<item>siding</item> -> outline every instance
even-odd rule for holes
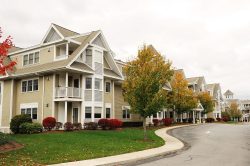
[[[4,96],[3,97],[2,112],[2,126],[7,127],[5,126],[9,126],[10,112],[10,103],[11,93],[10,95],[11,89],[11,82],[9,79],[8,81],[4,81],[4,87],[3,92]]]
[[[122,90],[121,85],[115,85],[115,118],[122,119],[120,120],[127,121],[141,121],[140,116],[137,114],[131,114],[131,118],[129,119],[123,119],[122,114],[122,106],[126,106],[130,105],[128,103],[124,101],[124,98],[122,94]]]

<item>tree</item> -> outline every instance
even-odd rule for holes
[[[213,102],[212,98],[208,92],[202,92],[197,95],[197,99],[199,100],[202,105],[204,109],[204,114],[206,114],[213,111],[214,102]]]
[[[9,36],[4,40],[2,41],[4,42],[0,42],[0,75],[6,75],[6,72],[10,70],[13,70],[13,68],[16,64],[16,62],[12,60],[8,57],[8,53],[9,49],[13,46],[12,38]],[[0,27],[0,40],[2,37],[2,32]]]
[[[240,110],[238,108],[238,104],[235,102],[234,102],[230,104],[229,112],[230,116],[233,120],[237,119],[237,121],[240,117],[241,119],[242,114]]]
[[[140,114],[143,119],[144,135],[144,140],[148,139],[147,138],[146,127],[146,118],[162,110],[167,104],[168,92],[163,88],[168,82],[173,74],[173,70],[171,68],[171,62],[167,61],[158,53],[154,53],[151,47],[145,45],[140,49],[138,50],[138,54],[136,58],[128,63],[124,70],[126,76],[125,80],[122,85],[123,89],[123,94],[125,99],[131,107],[131,112]]]
[[[189,89],[188,88],[188,83],[187,81],[181,73],[176,73],[173,78],[171,82],[172,91],[171,100],[172,105],[173,103],[173,108],[175,112],[179,115],[183,114],[184,112],[188,112],[195,108],[196,108],[198,103],[193,91]]]

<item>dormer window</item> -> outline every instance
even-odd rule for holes
[[[28,53],[30,54],[23,55],[23,66],[30,65],[34,64],[39,63],[39,52],[34,52],[32,53]]]

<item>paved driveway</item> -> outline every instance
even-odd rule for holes
[[[187,150],[180,153],[174,156],[170,156],[154,161],[150,161],[140,166],[250,166],[250,124],[246,125],[240,125],[218,124],[206,124],[202,125],[176,129],[171,132],[176,137],[181,139],[188,143],[191,147]]]

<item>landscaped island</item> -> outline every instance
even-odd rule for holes
[[[159,137],[155,135],[154,130],[148,130],[149,142],[142,141],[143,133],[141,128],[125,128],[121,130],[115,130],[105,131],[101,130],[87,131],[63,132],[53,133],[43,133],[30,135],[22,134],[12,135],[10,136],[12,140],[24,145],[24,148],[14,151],[4,153],[0,153],[0,165],[26,165],[24,164],[33,165],[42,165],[81,160],[96,158],[120,154],[142,150],[157,147],[164,145],[164,141]]]

